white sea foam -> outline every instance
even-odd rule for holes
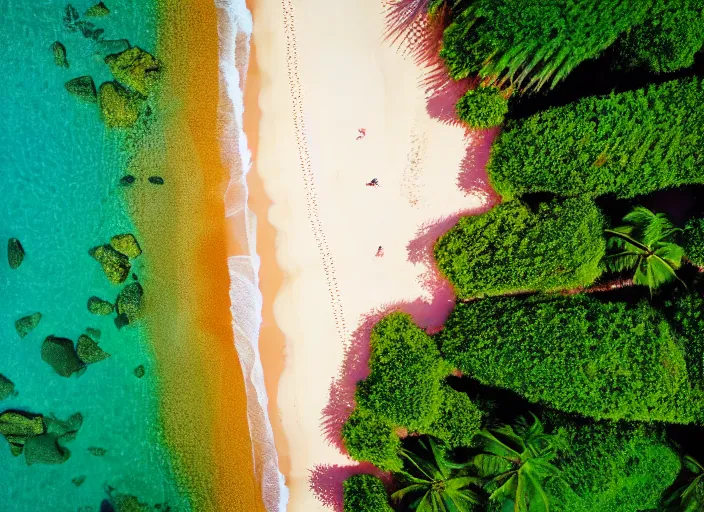
[[[257,479],[261,482],[264,503],[268,512],[285,512],[289,493],[278,467],[278,459],[267,409],[268,402],[259,352],[259,335],[262,318],[262,299],[258,278],[260,259],[256,252],[256,217],[247,205],[248,192],[246,176],[251,167],[251,156],[242,127],[244,108],[244,84],[248,63],[252,30],[252,17],[243,0],[215,0],[218,13],[220,92],[219,114],[222,156],[231,173],[225,200],[227,217],[231,219],[232,234],[245,254],[229,257],[228,264],[231,283],[230,294],[235,344],[245,379],[247,398],[247,414]]]

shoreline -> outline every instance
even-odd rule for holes
[[[171,0],[163,5],[159,28],[159,55],[169,68],[165,78],[162,111],[167,120],[163,133],[148,135],[145,148],[164,144],[166,157],[162,164],[144,149],[136,162],[138,179],[145,179],[157,169],[166,182],[163,187],[139,187],[130,191],[134,217],[150,269],[149,277],[145,281],[145,298],[149,329],[159,370],[161,413],[166,441],[174,455],[179,482],[191,499],[193,510],[264,511],[260,486],[255,477],[246,404],[245,383],[233,342],[230,288],[227,257],[239,248],[229,233],[225,212],[224,195],[230,176],[221,159],[219,112],[219,60],[218,18],[215,4],[207,0],[196,2]]]

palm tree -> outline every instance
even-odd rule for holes
[[[670,506],[679,500],[679,506],[676,508],[682,512],[696,512],[704,510],[704,466],[691,456],[687,454],[683,460],[683,465],[692,475],[690,480],[684,485],[673,492],[672,497],[667,501]]]
[[[648,286],[652,292],[662,285],[676,279],[681,281],[675,272],[681,265],[685,250],[674,242],[674,234],[680,230],[674,227],[667,217],[661,213],[656,214],[640,205],[623,218],[625,225],[604,231],[612,236],[608,239],[607,248],[615,251],[606,257],[607,267],[613,271],[635,270],[633,277],[633,284]]]
[[[419,453],[403,449],[400,454],[405,460],[404,469],[401,473],[401,479],[405,482],[405,486],[392,494],[392,499],[397,502],[406,499],[410,510],[418,512],[467,512],[476,504],[480,503],[480,497],[470,486],[479,486],[483,483],[481,479],[470,475],[471,461],[463,463],[458,463],[449,459],[446,449],[440,446],[431,438],[418,440]]]
[[[506,425],[481,432],[483,453],[475,456],[473,462],[478,467],[480,476],[490,478],[485,487],[491,493],[488,499],[503,502],[503,511],[513,510],[515,512],[549,511],[548,497],[543,486],[550,479],[560,479],[560,470],[550,462],[557,454],[557,448],[566,448],[561,438],[553,434],[545,433],[542,422],[533,414],[533,421],[530,425],[525,418],[520,418],[513,427]]]

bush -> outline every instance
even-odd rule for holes
[[[368,474],[357,474],[346,479],[343,483],[344,512],[393,512],[393,509],[389,506],[387,493],[380,479]]]
[[[704,267],[704,218],[693,218],[687,222],[684,233],[684,247],[687,260],[688,259],[694,264],[700,267]]]
[[[483,413],[470,399],[466,394],[456,391],[448,386],[444,386],[442,390],[443,398],[437,418],[424,433],[430,435],[443,441],[449,448],[469,447],[474,444],[474,438],[481,428]]]
[[[619,51],[626,67],[645,67],[656,73],[668,73],[694,65],[694,57],[704,44],[704,0],[657,0],[652,12],[643,23],[633,28],[622,40],[619,45]]]
[[[357,407],[343,426],[342,435],[345,447],[352,458],[359,461],[367,461],[385,471],[400,471],[403,465],[398,453],[401,447],[401,442],[392,425],[379,418],[373,413]]]
[[[551,192],[559,195],[593,197],[611,194],[621,198],[630,198],[657,190],[687,184],[704,183],[704,153],[700,150],[704,142],[704,110],[700,107],[704,99],[704,81],[697,78],[672,81],[638,90],[602,97],[588,97],[568,105],[549,109],[524,119],[509,124],[494,144],[487,169],[491,184],[505,200],[533,192]]]
[[[602,272],[600,262],[605,253],[604,218],[592,201],[579,199],[568,199],[542,203],[535,214],[523,203],[515,201],[500,204],[488,212],[480,215],[464,217],[435,244],[434,252],[438,267],[454,286],[458,297],[467,298],[482,295],[498,295],[522,291],[543,291],[575,288],[591,284]]]
[[[445,29],[440,56],[445,60],[452,78],[461,79],[477,73],[492,85],[499,85],[507,81],[525,89],[538,89],[548,83],[553,87],[582,61],[593,58],[613,43],[622,32],[642,22],[652,2],[648,0],[519,0],[475,0]]]
[[[679,457],[668,444],[663,435],[654,430],[643,427],[626,427],[607,424],[596,424],[584,426],[572,425],[564,429],[571,447],[571,453],[561,459],[562,476],[569,487],[557,485],[554,481],[546,488],[550,498],[551,508],[558,512],[593,512],[598,511],[621,512],[638,512],[657,508],[663,494],[674,481],[680,469]]]
[[[500,125],[503,121],[505,116],[508,111],[508,101],[500,89],[493,87],[483,87],[481,86],[469,91],[457,102],[456,111],[459,119],[463,121],[472,128],[481,129],[489,128]]]
[[[468,303],[458,303],[439,336],[446,359],[464,373],[487,385],[510,389],[528,399],[562,411],[596,418],[687,423],[704,419],[701,391],[692,389],[686,366],[684,342],[669,326],[662,315],[645,300],[633,306],[620,302],[602,302],[587,294],[567,297],[492,298]]]

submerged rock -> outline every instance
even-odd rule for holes
[[[86,21],[78,21],[74,23],[74,27],[80,31],[85,38],[93,38],[96,30],[95,26],[92,22]],[[97,29],[102,33],[104,29]]]
[[[117,298],[116,304],[116,308],[118,316],[115,322],[118,328],[133,322],[137,320],[142,307],[143,289],[141,285],[137,282],[133,282],[124,287]]]
[[[130,92],[116,82],[107,82],[100,85],[99,98],[99,102],[102,116],[107,126],[114,128],[129,128],[135,124],[139,116],[140,100],[135,94]]]
[[[76,352],[80,360],[87,364],[93,364],[103,360],[109,358],[110,354],[102,350],[94,340],[85,335],[81,335],[78,339]]]
[[[92,77],[88,76],[82,76],[73,79],[65,83],[65,87],[68,92],[82,100],[87,102],[94,103],[96,102],[96,89]]]
[[[107,451],[106,449],[98,447],[89,447],[87,450],[93,455],[99,457],[106,455]]]
[[[92,338],[98,340],[99,340],[101,336],[101,332],[100,330],[96,328],[89,327],[85,329],[86,334]]]
[[[23,448],[27,440],[31,437],[45,433],[45,426],[42,416],[19,411],[8,410],[0,414],[0,435],[4,436],[10,444],[11,452],[13,456],[17,456],[22,453]]]
[[[81,475],[79,476],[74,478],[70,481],[77,487],[80,487],[85,481],[86,480],[86,476],[85,475]]]
[[[63,442],[66,442],[74,440],[83,423],[83,415],[79,412],[72,414],[67,420],[61,420],[53,415],[44,419],[46,426],[46,432],[55,436]]]
[[[131,266],[129,260],[126,256],[119,252],[109,245],[102,245],[89,250],[89,254],[100,263],[106,276],[112,283],[117,284],[124,282],[129,275]]]
[[[15,391],[15,387],[14,383],[4,376],[5,375],[0,374],[0,401],[10,397],[16,394]]]
[[[136,180],[136,178],[132,175],[124,175],[120,180],[120,185],[126,186],[128,185],[132,185]]]
[[[10,238],[7,245],[8,255],[8,261],[9,265],[12,269],[16,269],[22,264],[25,254],[24,248],[18,239],[14,238]]]
[[[143,365],[140,365],[136,367],[133,372],[135,376],[139,379],[141,379],[145,374],[145,369]]]
[[[69,3],[65,8],[65,13],[63,19],[64,24],[69,31],[74,32],[76,31],[75,23],[79,18],[79,14],[77,10]]]
[[[164,184],[164,180],[162,177],[156,176],[152,176],[148,178],[148,180],[149,182],[156,185],[162,185]]]
[[[105,56],[119,53],[123,52],[131,47],[129,41],[126,39],[120,39],[110,40],[105,39],[97,41],[97,45],[99,49],[99,52]]]
[[[51,366],[57,374],[63,377],[68,377],[84,368],[84,364],[78,357],[74,347],[73,343],[70,339],[57,337],[50,335],[44,340],[41,350],[41,359]]]
[[[113,311],[114,307],[113,304],[98,297],[93,296],[88,299],[87,307],[90,313],[97,315],[110,315]]]
[[[115,512],[153,512],[153,509],[147,504],[139,501],[139,500],[136,496],[124,494],[120,494],[112,492],[109,501],[109,505],[113,508],[108,510],[112,510]]]
[[[35,329],[41,320],[42,315],[39,311],[35,313],[18,319],[15,323],[15,327],[16,331],[21,338],[25,337],[34,329]]]
[[[117,235],[111,238],[110,245],[116,250],[131,259],[138,257],[142,252],[138,242],[135,236],[130,233],[126,234]]]
[[[70,456],[70,451],[59,444],[58,439],[55,435],[47,434],[40,435],[28,438],[24,446],[24,450],[25,460],[28,465],[37,464],[61,464],[67,461]]]
[[[67,59],[67,54],[65,46],[61,42],[57,41],[51,45],[51,49],[53,54],[55,64],[60,67],[69,68],[69,63]]]
[[[133,47],[117,54],[108,55],[105,59],[105,62],[109,67],[114,77],[117,81],[135,91],[143,96],[147,96],[156,84],[160,74],[161,68],[161,64],[154,56],[138,47]]]
[[[102,17],[107,15],[111,12],[102,1],[97,4],[87,9],[84,15],[90,17]]]

